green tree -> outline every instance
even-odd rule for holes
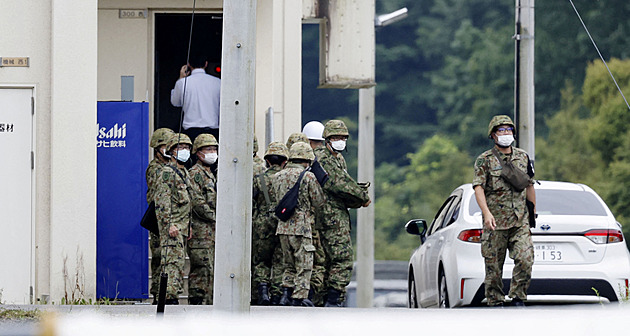
[[[458,186],[472,180],[472,160],[470,156],[458,148],[450,137],[442,135],[435,135],[430,138],[415,152],[408,155],[411,162],[408,166],[400,167],[390,164],[381,165],[376,172],[377,183],[376,188],[377,198],[375,207],[375,254],[377,259],[408,259],[411,252],[418,244],[417,238],[407,235],[404,230],[404,224],[409,220],[415,218],[423,218],[430,221],[450,192]]]

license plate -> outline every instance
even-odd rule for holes
[[[535,261],[544,261],[559,262],[563,261],[563,252],[558,245],[552,244],[536,244],[534,247],[534,253]]]

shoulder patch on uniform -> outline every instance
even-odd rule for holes
[[[162,177],[164,181],[169,181],[170,179],[170,171],[165,169],[162,173]]]
[[[201,174],[197,173],[194,176],[194,181],[199,184],[203,181],[202,180]]]
[[[478,157],[475,163],[475,164],[476,167],[480,167],[484,165],[485,159],[482,157]]]

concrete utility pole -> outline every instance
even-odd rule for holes
[[[529,155],[531,160],[535,160],[535,101],[534,78],[534,46],[535,38],[534,29],[535,25],[534,14],[534,0],[516,0],[516,33],[514,37],[516,40],[515,65],[515,122],[518,128],[517,132],[518,146],[526,151]]]
[[[223,1],[223,36],[221,102],[220,121],[219,160],[217,190],[214,296],[214,307],[219,310],[233,312],[249,312],[250,305],[251,261],[251,246],[253,143],[254,122],[256,5],[258,0],[244,0],[240,1]]]
[[[356,269],[357,289],[357,306],[363,308],[373,307],[374,291],[374,208],[375,204],[374,185],[372,184],[369,189],[370,198],[373,203],[366,208],[358,208],[357,213],[357,265]],[[358,122],[359,126],[358,163],[357,177],[359,182],[369,181],[374,184],[374,171],[375,161],[374,156],[375,134],[375,87],[359,89],[359,115]],[[382,27],[399,21],[407,17],[408,11],[406,7],[391,13],[379,15],[374,18],[374,27]],[[375,52],[374,43],[372,43],[372,52]]]
[[[369,195],[373,203],[369,206],[365,208],[358,208],[357,213],[357,265],[356,269],[357,289],[357,307],[366,308],[373,307],[374,291],[374,186],[374,148],[375,138],[374,134],[375,130],[374,120],[375,100],[375,87],[370,88],[359,89],[359,116],[358,121],[359,125],[358,158],[358,168],[357,177],[359,182],[364,182],[369,181],[373,184],[369,188]]]

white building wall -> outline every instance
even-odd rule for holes
[[[49,265],[48,258],[50,247],[48,238],[50,234],[50,141],[50,97],[51,93],[50,80],[50,63],[51,5],[50,1],[41,1],[34,7],[30,1],[4,1],[2,13],[10,13],[10,15],[0,15],[0,30],[4,35],[0,40],[0,56],[28,56],[30,60],[30,68],[0,68],[0,85],[22,85],[35,87],[35,144],[35,175],[34,214],[36,246],[34,248],[36,269],[35,274],[35,286],[40,292],[48,293],[50,286]]]
[[[97,62],[97,0],[75,0],[53,1],[51,15],[51,82],[50,127],[51,131],[50,240],[50,298],[57,303],[63,297],[71,297],[76,283],[83,293],[75,292],[75,296],[93,298],[96,293],[96,144],[95,140],[96,122]]]
[[[33,215],[34,227],[35,299],[50,295],[50,301],[57,303],[67,294],[71,298],[78,272],[82,293],[74,296],[94,297],[96,289],[96,156],[95,132],[97,100],[120,100],[120,75],[134,75],[134,100],[153,100],[153,34],[152,14],[148,19],[122,20],[118,18],[118,9],[146,9],[150,12],[191,12],[191,0],[43,0],[39,1],[4,1],[0,17],[0,56],[27,56],[31,59],[29,68],[0,68],[0,86],[31,86],[35,88],[34,198]],[[288,134],[301,130],[301,1],[261,0],[260,12],[270,14],[262,20],[273,27],[271,35],[268,26],[259,26],[259,33],[268,42],[257,46],[263,65],[257,64],[257,69],[268,69],[257,74],[256,130],[260,141],[264,138],[264,111],[271,105],[276,111],[276,139],[285,141]],[[197,0],[197,10],[209,12],[222,9],[222,0]]]

